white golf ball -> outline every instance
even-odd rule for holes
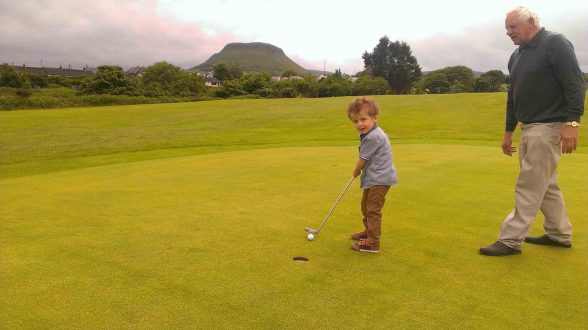
[[[311,233],[310,232],[307,236],[308,240],[313,240],[314,239],[314,235]]]

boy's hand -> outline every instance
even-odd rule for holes
[[[355,167],[353,171],[353,177],[355,178],[360,175],[367,162],[367,161],[361,158],[359,158]]]

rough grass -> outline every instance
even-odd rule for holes
[[[360,189],[353,185],[317,239],[306,242],[303,226],[317,227],[348,179],[356,157],[356,135],[343,113],[348,98],[329,99],[315,104],[306,100],[251,100],[210,102],[207,108],[199,103],[158,107],[129,107],[0,113],[2,143],[0,293],[0,324],[7,328],[413,328],[584,328],[587,323],[588,227],[584,221],[588,216],[588,155],[581,153],[563,156],[559,177],[575,230],[574,248],[564,249],[526,245],[521,256],[490,258],[477,255],[477,249],[495,240],[501,223],[512,207],[516,160],[500,153],[501,109],[484,108],[500,118],[466,111],[491,102],[501,103],[503,94],[445,97],[379,97],[383,111],[381,124],[391,135],[401,183],[390,191],[384,211],[382,252],[377,256],[351,252],[348,234],[358,229]],[[539,215],[530,232],[540,235],[542,219]],[[311,259],[305,263],[291,261],[297,255]],[[31,131],[25,139],[13,135]]]

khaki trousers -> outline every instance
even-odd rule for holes
[[[379,243],[381,235],[381,227],[382,215],[381,211],[384,206],[385,200],[385,196],[391,186],[377,185],[364,190],[361,205],[361,209],[363,217],[363,223],[366,230],[368,238],[366,239],[371,243]]]
[[[520,170],[515,189],[515,207],[503,223],[499,237],[499,241],[514,249],[521,249],[524,239],[527,235],[531,225],[540,209],[545,218],[544,225],[545,232],[551,239],[563,243],[571,243],[572,229],[565,206],[562,193],[557,182],[557,168],[561,155],[561,147],[557,142],[565,123],[542,123],[540,124],[521,124],[522,132],[519,147],[519,156]]]

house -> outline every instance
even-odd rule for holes
[[[220,87],[221,83],[221,81],[215,78],[214,77],[213,72],[207,71],[201,71],[196,73],[203,78],[205,83],[205,86],[210,87]]]
[[[68,68],[69,69],[65,69],[60,66],[59,68],[33,67],[28,67],[25,65],[20,66],[12,66],[17,72],[33,74],[53,76],[79,77],[88,76],[92,76],[96,74],[91,71],[85,69],[81,70]]]
[[[137,67],[132,67],[127,70],[126,73],[127,76],[142,77],[144,72],[144,67],[140,66],[135,66]]]

